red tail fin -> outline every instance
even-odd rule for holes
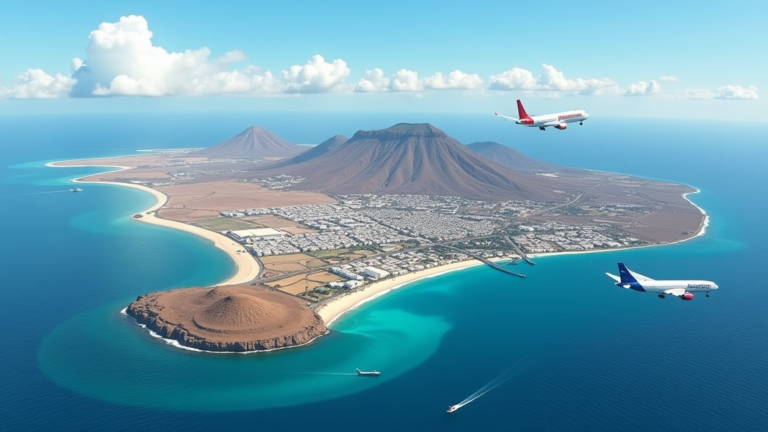
[[[521,100],[517,100],[517,105],[518,109],[519,119],[531,119],[531,118],[526,112],[522,104]]]

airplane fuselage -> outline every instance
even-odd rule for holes
[[[619,282],[615,284],[618,286],[631,289],[638,291],[645,292],[665,293],[670,290],[682,289],[688,292],[706,292],[718,289],[718,287],[714,282],[702,280],[652,280],[654,281],[632,282],[625,283]]]
[[[572,110],[558,113],[532,116],[528,119],[521,119],[516,121],[515,123],[530,127],[554,127],[560,129],[565,129],[565,125],[569,123],[580,123],[589,118],[589,116],[584,110]]]

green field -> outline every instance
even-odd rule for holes
[[[236,219],[223,217],[218,217],[216,218],[201,220],[193,222],[192,224],[212,231],[222,231],[235,230],[259,228],[260,226],[247,222]]]

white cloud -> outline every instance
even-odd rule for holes
[[[663,76],[659,77],[659,81],[664,82],[676,82],[680,80],[680,78],[676,76],[668,75]]]
[[[743,100],[754,99],[758,99],[757,88],[752,86],[746,88],[739,86],[729,85],[716,89],[715,98],[720,99],[738,99]]]
[[[239,70],[227,70],[229,64],[247,60],[247,56],[239,50],[230,51],[217,58],[212,58],[210,50],[206,47],[182,52],[170,52],[152,43],[152,34],[145,17],[133,15],[122,17],[115,23],[103,23],[89,35],[85,60],[72,59],[73,76],[77,81],[71,92],[72,96],[86,97],[93,96],[167,96],[190,95],[251,95],[285,93],[318,93],[345,90],[344,81],[351,71],[343,60],[337,59],[329,63],[322,56],[316,55],[303,65],[294,65],[277,77],[269,71],[262,72],[258,67],[249,66]]]
[[[569,92],[575,94],[589,95],[612,94],[616,93],[616,83],[612,80],[607,78],[597,79],[584,79],[580,78],[572,79],[565,78],[563,72],[557,70],[553,65],[542,64],[542,74],[535,77],[531,71],[520,68],[514,68],[490,77],[490,89],[508,91],[525,90]]]
[[[424,87],[427,89],[437,90],[458,89],[475,89],[480,88],[483,84],[482,78],[476,74],[468,74],[459,70],[455,70],[444,77],[442,73],[438,72],[431,76],[424,79]]]
[[[231,51],[218,58],[210,59],[210,49],[204,47],[197,50],[186,50],[182,52],[170,52],[152,43],[152,34],[144,17],[132,15],[122,18],[116,23],[103,23],[89,35],[85,61],[72,59],[73,76],[77,81],[72,90],[72,96],[156,96],[267,93],[280,92],[280,87],[270,73],[259,74],[257,69],[246,69],[242,71],[228,71],[224,68],[229,63],[245,60],[246,56],[241,51]]]
[[[532,90],[536,89],[538,85],[537,80],[531,71],[520,68],[513,68],[500,74],[490,76],[490,89],[495,90]]]
[[[66,97],[74,83],[72,78],[58,74],[54,76],[49,75],[40,69],[31,69],[31,68],[16,77],[14,86],[10,88],[4,88],[0,87],[0,94],[8,98],[19,99],[48,99]]]
[[[354,90],[357,92],[373,92],[384,91],[388,89],[390,81],[390,79],[384,76],[383,70],[379,68],[375,68],[372,70],[366,70],[366,76],[360,80]]]
[[[660,84],[654,80],[647,81],[641,81],[632,84],[628,87],[624,93],[625,96],[644,96],[658,94],[660,91]]]
[[[340,59],[336,59],[331,63],[327,63],[321,55],[316,55],[303,66],[295,65],[291,67],[289,71],[283,71],[283,75],[286,85],[285,92],[290,93],[323,93],[342,89],[346,77],[350,74],[350,70],[347,66],[346,62]]]
[[[483,79],[478,74],[469,74],[456,70],[445,75],[439,72],[425,78],[420,79],[416,71],[401,69],[390,78],[384,76],[384,72],[378,68],[366,71],[366,76],[359,81],[355,88],[355,92],[380,92],[384,91],[395,92],[422,92],[428,90],[442,90],[477,89],[483,85]]]
[[[405,69],[401,69],[394,74],[390,82],[388,89],[394,92],[418,92],[424,90],[423,82],[418,79],[418,74],[417,72]]]

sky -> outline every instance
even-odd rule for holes
[[[0,115],[17,113],[241,111],[436,112],[516,114],[515,99],[523,99],[530,114],[582,108],[594,116],[764,121],[768,110],[768,4],[765,0],[720,2],[648,1],[640,3],[597,1],[550,1],[545,4],[511,1],[399,1],[375,2],[341,1],[248,2],[58,1],[22,2],[0,0]]]

